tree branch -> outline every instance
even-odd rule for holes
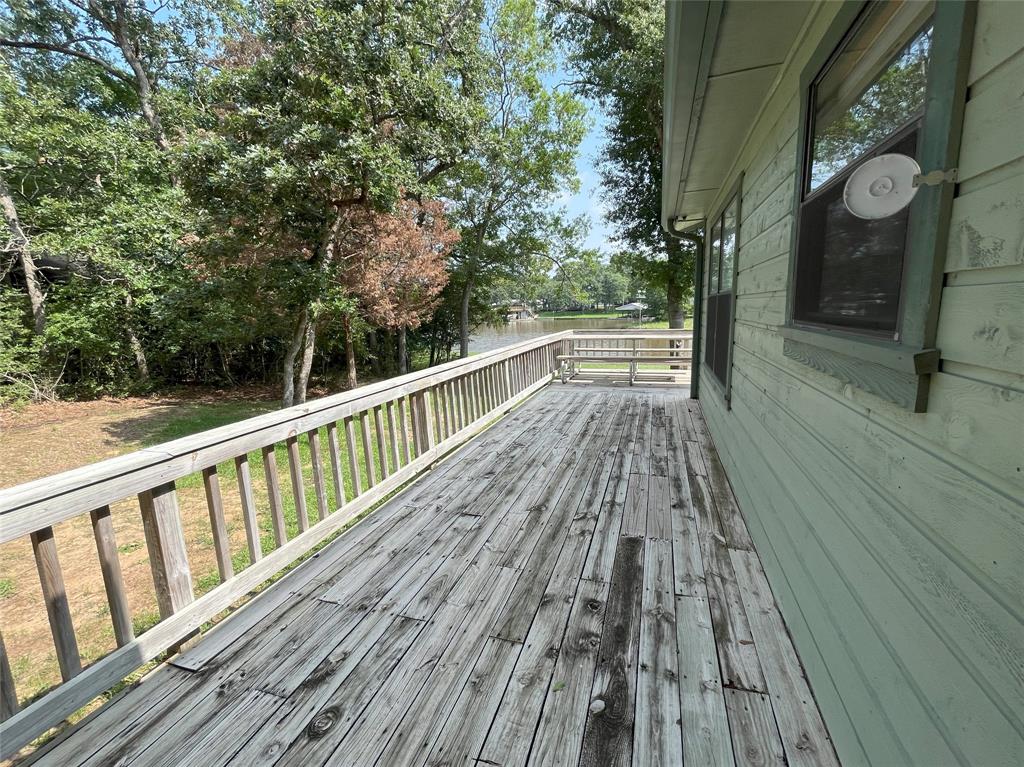
[[[422,184],[428,183],[433,180],[446,171],[452,168],[456,165],[456,162],[452,160],[446,160],[444,161],[440,161],[429,170],[420,176],[419,181]]]
[[[110,75],[128,83],[134,83],[132,76],[114,67],[100,58],[85,52],[67,46],[39,41],[22,41],[0,38],[0,47],[9,47],[13,48],[43,50],[58,53],[90,62],[100,67]]]

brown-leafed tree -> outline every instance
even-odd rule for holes
[[[440,299],[440,293],[448,282],[447,257],[459,240],[459,233],[450,227],[442,203],[430,199],[422,202],[406,199],[400,202],[394,212],[381,212],[362,207],[348,211],[345,224],[347,232],[341,246],[346,252],[342,254],[340,277],[347,292],[355,299],[358,310],[370,323],[397,333],[400,373],[408,372],[407,331],[418,327],[431,316]],[[357,383],[349,317],[344,322],[348,380],[350,387]]]

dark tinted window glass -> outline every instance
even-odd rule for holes
[[[726,382],[728,369],[730,336],[729,329],[733,296],[729,293],[723,293],[716,297],[714,309],[716,317],[715,321],[716,335],[713,343],[715,350],[711,367],[716,376],[724,386]]]
[[[717,349],[717,345],[715,342],[717,335],[717,330],[716,326],[718,314],[717,313],[718,295],[708,296],[706,314],[705,349],[705,361],[709,368],[715,371],[715,356]]]
[[[888,218],[868,220],[855,217],[846,208],[842,200],[843,184],[837,182],[804,204],[800,224],[800,261],[797,279],[796,319],[817,323],[840,325],[867,330],[893,332],[897,327],[901,280],[909,212],[909,207]],[[915,156],[917,131],[913,131],[884,150]],[[839,177],[843,180],[850,171]]]

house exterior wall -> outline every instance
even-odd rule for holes
[[[793,216],[801,72],[841,4],[824,2],[810,16],[722,188],[714,213],[743,174],[730,403],[705,367],[699,392],[708,423],[844,765],[1010,765],[1024,762],[1024,290],[1024,3],[982,0],[978,10],[959,167],[960,178],[950,231],[939,320],[940,372],[932,376],[927,412],[916,415],[784,356],[778,328],[785,320]]]

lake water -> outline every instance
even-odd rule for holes
[[[637,327],[636,321],[623,318],[559,319],[540,318],[532,320],[523,320],[501,324],[481,326],[471,334],[470,349],[472,353],[485,352],[531,339],[539,336],[571,329],[619,329]]]

